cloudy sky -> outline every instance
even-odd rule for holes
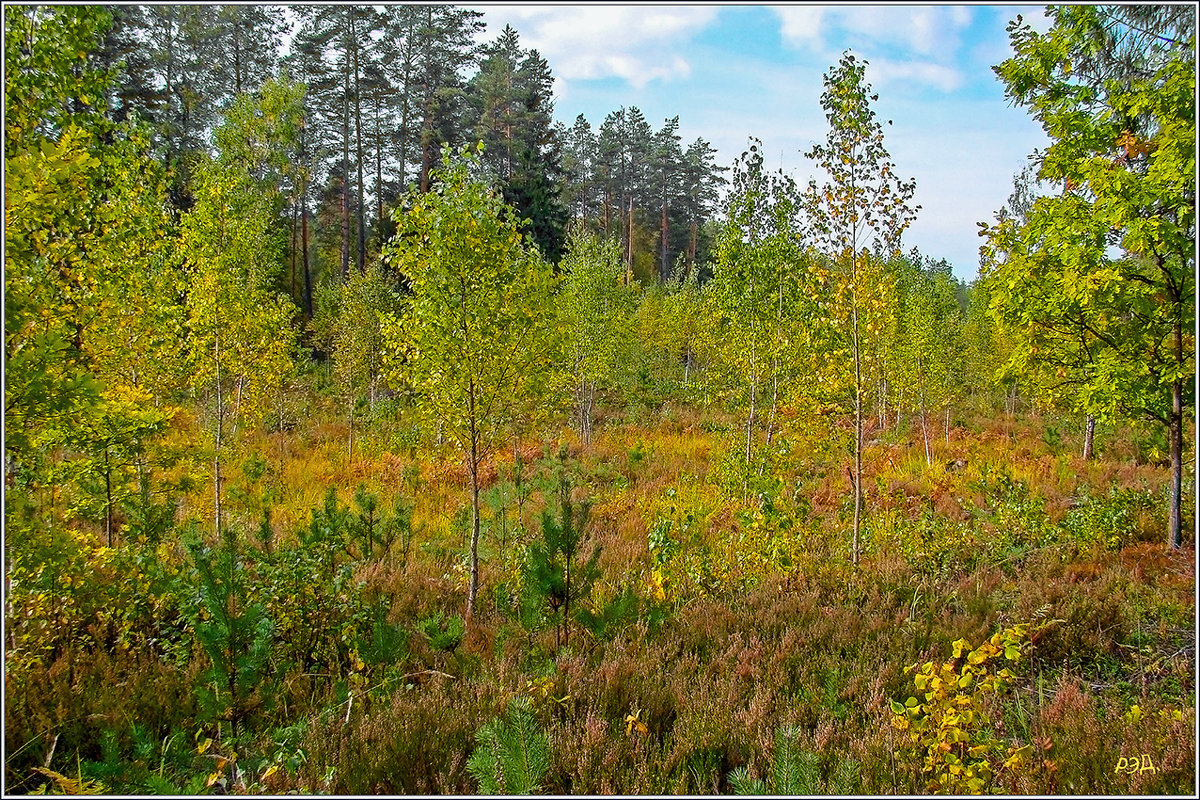
[[[549,63],[556,78],[555,118],[569,125],[582,113],[597,130],[607,114],[619,108],[637,106],[656,131],[666,118],[678,115],[684,146],[701,136],[718,150],[718,162],[728,166],[745,149],[750,136],[762,140],[770,168],[783,168],[804,185],[814,173],[803,153],[826,136],[827,124],[819,102],[824,75],[847,48],[868,61],[866,78],[880,97],[874,107],[884,127],[885,143],[901,175],[917,179],[916,201],[922,208],[906,235],[905,248],[916,246],[926,255],[950,260],[959,279],[971,281],[978,275],[978,221],[990,221],[1009,195],[1013,177],[1034,149],[1046,146],[1045,135],[1024,110],[1009,105],[991,67],[1010,55],[1006,24],[1019,13],[1044,31],[1043,6],[941,5],[726,5],[570,4],[508,5],[482,3],[470,6],[483,12],[489,40],[511,23],[525,48],[536,48]]]

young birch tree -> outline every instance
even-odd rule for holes
[[[766,416],[768,443],[785,382],[798,360],[795,350],[804,323],[797,311],[803,281],[801,252],[795,225],[798,207],[794,184],[785,176],[765,173],[760,143],[754,140],[735,165],[726,223],[719,237],[711,293],[718,316],[718,325],[712,332],[726,372],[725,383],[745,412],[743,446],[744,464],[750,465],[756,432]]]
[[[195,205],[182,221],[182,251],[190,265],[191,283],[187,304],[191,376],[197,391],[212,392],[214,407],[213,448],[214,529],[219,539],[222,533],[222,468],[225,446],[242,425],[261,419],[273,391],[292,372],[295,334],[290,321],[295,308],[287,297],[270,288],[283,263],[283,243],[277,223],[282,203],[279,190],[280,152],[287,152],[286,140],[293,135],[299,119],[299,90],[293,85],[270,83],[255,97],[240,95],[215,135],[220,154],[197,165],[194,186]]]
[[[593,409],[598,389],[612,380],[621,358],[633,300],[628,287],[621,284],[624,271],[618,246],[613,240],[603,241],[578,226],[569,233],[567,253],[561,264],[564,275],[562,287],[562,307],[568,318],[569,357],[573,376],[572,382],[581,439],[585,446],[590,445]]]
[[[453,160],[447,147],[442,154],[446,167],[436,171],[429,193],[413,190],[395,216],[397,231],[384,255],[408,282],[411,291],[404,313],[386,326],[390,349],[403,358],[402,371],[417,391],[420,407],[439,423],[463,454],[470,477],[471,507],[470,572],[466,616],[472,615],[479,587],[480,465],[510,429],[551,408],[556,381],[551,368],[560,361],[561,329],[554,301],[556,282],[552,267],[519,234],[517,222],[497,192],[481,181],[478,155],[464,148]]]
[[[914,219],[919,206],[910,205],[916,181],[899,179],[883,141],[883,131],[870,104],[878,99],[864,79],[866,62],[847,52],[825,77],[821,103],[830,126],[825,144],[816,144],[806,155],[829,174],[830,182],[821,187],[811,182],[809,192],[815,238],[839,267],[835,279],[839,318],[845,330],[852,360],[852,396],[854,413],[853,520],[853,560],[858,564],[863,506],[862,471],[864,382],[863,371],[864,336],[872,336],[879,304],[870,291],[871,266],[870,249],[887,256],[898,252],[901,234]]]

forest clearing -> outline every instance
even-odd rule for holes
[[[823,74],[824,139],[803,154],[824,177],[806,185],[769,167],[758,139],[726,168],[703,138],[684,149],[675,117],[655,133],[635,106],[611,113],[599,129],[553,121],[550,65],[510,28],[482,45],[479,14],[456,6],[5,6],[4,794],[878,794],[1191,795],[1196,791],[1195,446],[1195,22],[1193,6],[1052,6],[1044,32],[1013,20],[1010,57],[994,68],[1008,98],[1037,118],[1051,140],[981,232],[980,276],[963,283],[946,261],[901,244],[920,207],[888,149],[863,59],[848,51]]]

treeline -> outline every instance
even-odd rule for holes
[[[521,228],[553,263],[561,258],[568,219],[586,220],[621,241],[628,265],[642,278],[670,276],[680,255],[692,266],[705,260],[704,223],[713,218],[721,170],[713,163],[713,148],[701,138],[682,148],[676,116],[655,133],[636,107],[611,113],[596,136],[581,116],[570,129],[553,120],[552,69],[536,50],[521,48],[518,33],[510,27],[485,44],[477,43],[484,26],[479,12],[449,5],[307,6],[130,5],[108,8],[112,23],[86,63],[115,75],[105,106],[114,123],[135,117],[152,130],[155,156],[167,167],[172,205],[184,211],[194,202],[193,173],[200,154],[213,152],[212,133],[239,94],[257,92],[269,79],[284,75],[305,87],[295,133],[281,145],[293,167],[282,212],[290,226],[288,290],[310,319],[314,314],[312,285],[326,276],[345,279],[352,264],[361,272],[393,232],[387,212],[413,184],[426,192],[442,148],[484,141],[484,164],[524,223]],[[33,19],[48,12],[31,7],[24,12]]]

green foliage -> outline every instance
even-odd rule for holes
[[[103,8],[5,8],[5,98],[14,107],[5,117],[5,443],[10,465],[27,471],[18,491],[39,481],[71,486],[76,510],[89,519],[103,519],[113,542],[115,512],[132,493],[131,467],[171,413],[161,406],[165,394],[174,388],[179,336],[177,298],[179,270],[169,254],[175,237],[163,204],[163,171],[150,158],[147,132],[133,123],[114,124],[103,115],[113,74],[99,67],[92,55],[112,18]]]
[[[1134,542],[1139,531],[1139,515],[1156,513],[1160,506],[1160,499],[1150,492],[1133,488],[1111,487],[1106,496],[1095,497],[1084,495],[1075,507],[1068,510],[1061,522],[1059,527],[1084,550],[1093,545],[1098,545],[1109,551],[1116,551]]]
[[[474,458],[481,456],[484,444],[491,446],[507,425],[550,410],[542,400],[552,378],[544,366],[555,361],[558,327],[552,300],[555,281],[550,266],[522,241],[507,208],[486,185],[471,175],[474,158],[465,151],[439,174],[437,188],[426,194],[413,194],[396,218],[398,232],[384,255],[407,282],[411,293],[402,317],[392,322],[388,336],[397,376],[409,378],[418,392],[420,405],[445,426],[445,433]]]
[[[346,548],[355,560],[371,560],[388,555],[394,543],[399,539],[402,551],[402,562],[407,559],[413,536],[412,514],[413,510],[412,503],[399,494],[394,497],[392,514],[381,513],[378,495],[368,491],[361,484],[356,490],[353,500],[357,510],[355,516],[348,521],[348,533],[355,546]]]
[[[891,700],[892,727],[906,733],[911,745],[910,750],[918,760],[929,791],[941,794],[978,794],[991,789],[999,769],[1016,769],[1028,758],[1032,746],[1009,746],[1002,768],[997,766],[996,761],[1006,750],[1004,741],[991,737],[984,705],[984,695],[1004,693],[1016,678],[1007,667],[997,667],[1001,655],[1005,662],[1017,663],[1028,648],[1027,625],[1016,625],[997,632],[975,649],[962,638],[954,642],[952,658],[938,666],[933,662],[907,667],[906,674],[914,674],[914,684],[920,696],[911,696],[903,703]]]
[[[994,68],[1011,100],[1028,108],[1052,140],[1039,157],[1037,179],[1061,188],[1061,193],[1037,197],[1022,216],[1002,215],[994,226],[981,225],[988,241],[981,253],[981,276],[996,287],[990,297],[992,315],[1016,339],[1005,370],[1030,379],[1041,393],[1077,411],[1108,419],[1120,414],[1156,420],[1170,430],[1174,472],[1168,542],[1180,547],[1183,416],[1193,398],[1195,293],[1195,13],[1177,14],[1166,6],[1147,11],[1120,6],[1051,7],[1051,29],[1040,34],[1018,17],[1007,27],[1015,55]]]
[[[106,106],[108,90],[114,76],[111,72],[99,69],[90,57],[100,37],[112,24],[112,15],[103,8],[89,6],[44,8],[14,6],[5,8],[5,99],[10,106],[5,112],[5,162],[30,143],[50,138],[72,125],[95,125]]]
[[[210,659],[211,667],[203,675],[197,689],[203,706],[211,719],[230,722],[231,739],[237,739],[249,710],[250,700],[266,676],[271,649],[274,626],[265,606],[250,600],[246,567],[231,536],[214,549],[194,541],[189,547],[196,570],[199,586],[199,603],[191,622],[196,638]]]
[[[1088,178],[1042,206],[1018,197],[995,258],[1025,259],[1035,286],[979,281],[965,318],[947,265],[894,250],[901,219],[831,183],[815,215],[784,176],[768,176],[758,144],[739,163],[726,222],[703,229],[707,164],[679,160],[670,123],[655,141],[655,176],[636,176],[643,125],[632,111],[571,168],[603,180],[579,193],[579,217],[606,216],[620,246],[577,232],[560,278],[520,233],[552,221],[553,187],[534,178],[506,188],[543,220],[516,221],[476,159],[448,160],[430,192],[401,198],[388,259],[329,284],[325,364],[307,360],[292,374],[298,313],[281,293],[290,224],[292,271],[328,272],[343,200],[362,203],[371,182],[336,168],[312,216],[308,166],[327,159],[340,77],[363,78],[359,119],[368,149],[414,163],[385,133],[411,143],[421,110],[389,121],[390,80],[436,70],[437,6],[388,7],[399,21],[376,40],[373,20],[328,7],[364,34],[362,75],[347,38],[327,42],[346,59],[304,88],[282,80],[230,101],[210,158],[185,141],[210,126],[217,72],[139,60],[147,32],[153,57],[210,51],[219,73],[226,40],[199,41],[206,18],[247,20],[235,11],[6,7],[5,343],[5,785],[12,791],[194,794],[228,792],[665,794],[722,790],[808,794],[1001,789],[1018,793],[1179,793],[1192,787],[1194,580],[1184,558],[1151,545],[1165,517],[1163,464],[1179,439],[1163,427],[1106,426],[1104,456],[1088,463],[1055,453],[1075,424],[1046,414],[1046,380],[1063,381],[1062,402],[1191,404],[1172,351],[1194,349],[1189,333],[1159,323],[1195,302],[1170,293],[1191,286],[1192,261],[1173,247],[1189,239],[1188,125],[1166,113],[1191,83],[1167,19],[1191,18],[1178,7],[1056,10],[1048,36],[1017,34],[1014,98],[1034,85],[1049,121],[1065,96],[1082,113],[1076,162],[1059,149],[1041,166]],[[867,521],[866,558],[852,570],[846,540],[848,425],[833,418],[853,388],[859,418],[872,403],[882,430],[865,440],[864,480],[880,490]],[[1058,322],[1089,324],[1099,337],[1040,332],[1056,349],[1053,371],[992,307],[1026,291],[1063,295]],[[468,524],[487,535],[499,613],[452,613],[466,561],[459,536]],[[860,61],[831,69],[823,101],[840,138],[874,130]],[[1008,617],[1045,619],[1029,683],[1002,669],[1011,644],[1025,663],[1022,625],[971,649],[961,637],[1004,626]],[[910,669],[919,686],[888,727],[885,697],[906,698],[904,665],[934,647],[953,647],[954,658]],[[123,60],[121,78],[170,70],[174,86],[133,97],[101,67]],[[920,455],[913,422],[952,408],[957,428]],[[1000,391],[1025,392],[1036,378],[1038,418],[994,414]],[[436,147],[462,97],[446,83],[431,99],[445,126],[424,129],[424,146]],[[433,445],[432,420],[469,463],[472,503],[454,502],[467,477]],[[573,387],[585,445],[574,462],[560,393]],[[369,430],[348,465],[335,444],[372,404]],[[686,281],[662,286],[671,258],[687,236]],[[849,181],[905,193],[887,166]],[[127,122],[155,92],[156,135]],[[499,61],[474,86],[507,98]],[[873,238],[848,247],[833,228],[839,218]],[[1118,764],[1150,753],[1158,771],[1124,774]],[[226,501],[214,534],[201,541],[198,519]],[[1104,360],[1139,349],[1156,356],[1140,367]],[[384,205],[396,198],[382,167],[375,177]],[[522,456],[541,441],[547,457],[531,470]],[[1029,363],[993,379],[994,367],[1016,358]],[[886,159],[876,138],[854,154]],[[699,263],[708,238],[717,244],[715,262]],[[548,77],[530,53],[528,79]],[[197,484],[212,456],[213,486]],[[835,171],[853,166],[826,149]]]
[[[894,355],[895,366],[889,373],[899,402],[905,410],[918,412],[925,446],[927,465],[932,463],[930,415],[938,419],[960,392],[965,380],[965,342],[963,332],[965,317],[956,297],[957,285],[949,271],[942,271],[932,264],[923,264],[918,253],[907,259],[898,259],[899,273],[897,290],[899,309],[898,353]]]
[[[580,433],[585,445],[590,443],[593,408],[598,391],[612,387],[617,381],[619,368],[626,359],[631,344],[627,335],[633,303],[630,287],[622,285],[624,270],[616,242],[604,240],[578,226],[569,234],[566,253],[560,265],[564,275],[560,290],[560,307],[567,321],[568,354]]]
[[[333,576],[336,567],[339,553],[346,550],[351,520],[351,511],[339,504],[335,487],[331,486],[327,489],[322,507],[311,509],[311,517],[307,529],[301,529],[297,534],[302,544],[327,566],[329,577]]]
[[[411,192],[402,211],[396,211],[397,233],[384,255],[407,283],[410,291],[403,316],[385,327],[398,379],[406,379],[416,389],[418,405],[462,451],[471,479],[472,502],[471,558],[467,610],[472,611],[478,591],[480,516],[478,471],[482,460],[511,429],[522,430],[554,409],[557,382],[551,365],[559,363],[561,328],[554,299],[557,278],[535,247],[524,243],[509,209],[486,184],[473,176],[479,159],[464,149],[455,160],[444,154],[447,166],[437,174],[437,188],[427,193]]]
[[[402,302],[394,284],[378,261],[372,261],[363,271],[353,270],[342,283],[323,286],[319,295],[318,312],[310,324],[316,342],[330,353],[333,361],[333,377],[349,411],[351,427],[349,448],[352,457],[355,406],[365,391],[371,409],[374,413],[385,375],[387,342],[384,332],[385,321],[401,312]]]
[[[539,727],[533,715],[528,697],[513,698],[504,718],[498,718],[484,725],[476,734],[476,747],[467,762],[468,771],[479,784],[479,791],[484,794],[535,794],[542,791],[541,782],[551,766],[551,752],[549,740]]]
[[[800,730],[793,726],[782,726],[776,731],[774,758],[768,780],[752,777],[747,766],[739,767],[730,773],[729,780],[735,793],[741,795],[786,795],[793,796],[830,794],[839,795],[851,794],[857,781],[859,766],[853,759],[843,758],[839,760],[828,781],[822,780],[821,759],[818,754],[801,748],[798,742]]]
[[[586,501],[577,508],[571,498],[571,486],[564,469],[560,468],[558,491],[559,514],[557,520],[550,510],[543,511],[541,523],[541,539],[530,543],[525,564],[522,569],[522,621],[529,627],[535,627],[545,615],[555,623],[556,646],[569,645],[569,627],[572,617],[573,606],[577,616],[580,603],[586,601],[599,574],[597,566],[601,549],[595,548],[588,559],[580,561],[580,546],[591,505]]]
[[[825,77],[821,102],[830,126],[825,143],[814,146],[806,155],[828,173],[831,182],[820,189],[812,180],[805,198],[811,221],[810,236],[824,251],[835,269],[824,275],[833,296],[830,318],[836,323],[847,346],[840,354],[850,358],[831,358],[825,376],[848,386],[854,414],[853,521],[852,556],[857,565],[860,553],[860,532],[863,513],[863,436],[866,384],[864,357],[881,334],[889,299],[894,292],[894,280],[882,268],[885,259],[898,253],[901,235],[915,218],[917,208],[910,205],[916,182],[899,179],[883,141],[883,131],[869,103],[878,99],[864,79],[867,63],[847,52]],[[870,258],[868,247],[884,258]]]
[[[421,620],[417,624],[417,630],[426,636],[430,644],[435,650],[444,651],[454,651],[462,641],[465,634],[465,626],[462,617],[455,615],[446,615],[443,611],[439,611],[434,615]]]
[[[215,412],[221,424],[227,415],[235,427],[258,421],[266,411],[273,392],[292,371],[295,333],[290,324],[293,308],[289,300],[269,288],[280,265],[279,239],[274,230],[275,200],[261,190],[239,164],[217,161],[198,166],[194,186],[195,204],[182,225],[182,245],[192,265],[188,323],[193,385],[200,391],[212,390],[220,402]]]
[[[784,403],[801,401],[815,371],[816,343],[822,339],[824,318],[815,288],[811,261],[800,246],[800,200],[794,182],[782,173],[767,175],[760,143],[754,142],[735,165],[727,222],[722,229],[713,270],[713,281],[705,288],[714,326],[703,334],[718,370],[710,370],[723,396],[745,412],[743,459],[749,463],[759,427],[765,427],[768,444],[778,428],[777,412]]]
[[[638,619],[642,604],[641,598],[633,586],[628,586],[611,598],[598,602],[595,598],[591,603],[580,608],[576,613],[575,617],[579,624],[597,640],[611,639],[622,628]]]

